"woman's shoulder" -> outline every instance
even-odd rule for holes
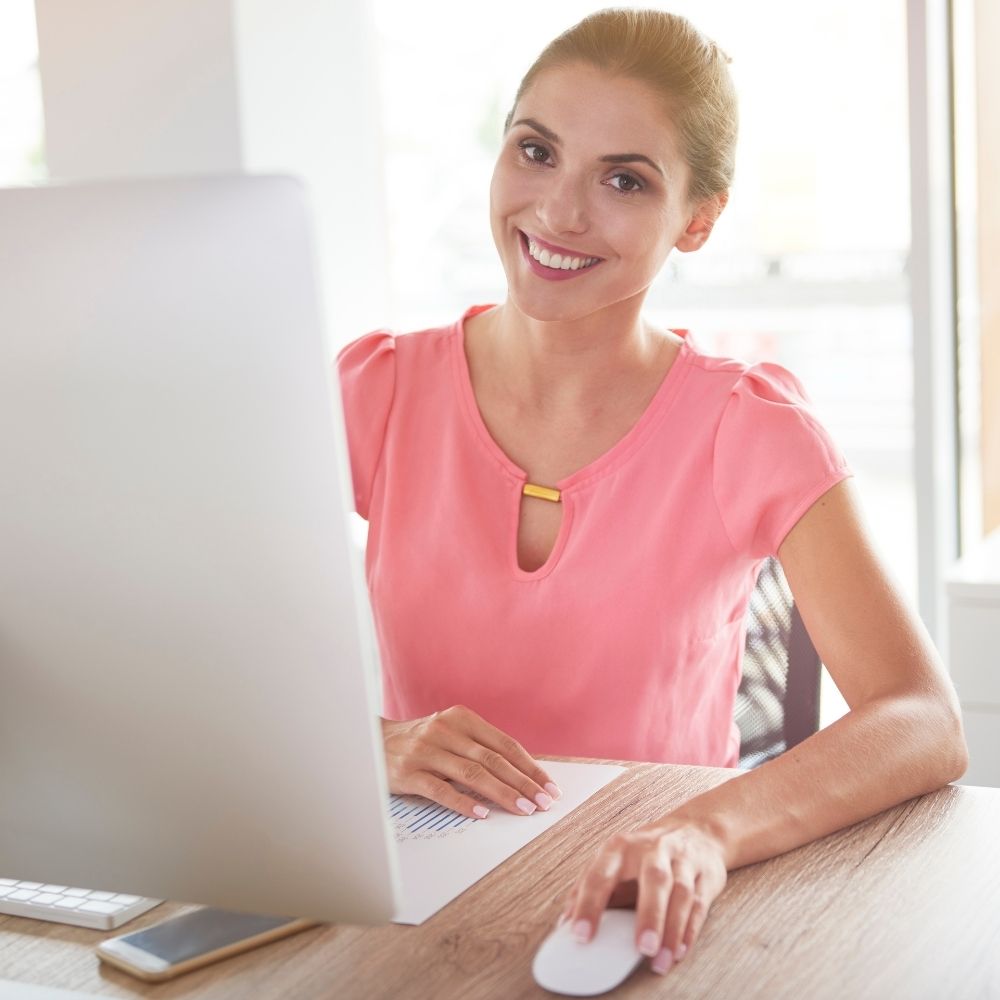
[[[722,354],[715,354],[704,350],[699,341],[689,330],[672,330],[684,339],[683,353],[692,369],[699,373],[699,381],[727,400],[733,397],[751,402],[755,400],[801,406],[810,406],[809,397],[799,378],[788,369],[774,361],[751,361]]]
[[[851,474],[842,450],[822,422],[798,377],[782,365],[769,361],[749,362],[715,358],[704,362],[702,370],[726,376],[719,395],[725,399],[718,412],[712,454],[713,488],[718,508],[733,548],[757,558],[776,554],[787,533],[812,502],[828,488]]]
[[[683,338],[682,356],[694,374],[690,384],[697,394],[707,402],[712,401],[721,406],[745,404],[752,407],[757,403],[767,403],[809,407],[810,400],[799,378],[786,367],[771,361],[752,361],[722,354],[710,353],[701,346],[699,339],[688,330],[679,329],[672,331]]]
[[[368,518],[373,487],[393,414],[402,406],[407,414],[408,401],[426,398],[426,393],[414,392],[416,386],[425,387],[433,381],[428,377],[433,358],[444,356],[440,347],[454,331],[456,324],[449,324],[403,334],[387,328],[370,331],[349,343],[337,354],[336,365],[345,420],[355,494],[355,508],[361,516]]]
[[[389,328],[381,328],[366,333],[345,345],[338,353],[337,362],[341,370],[366,367],[372,363],[395,364],[397,354],[401,351],[408,354],[414,350],[418,351],[423,347],[447,335],[452,327],[444,326],[404,332]]]
[[[337,356],[337,365],[342,375],[367,368],[374,362],[377,366],[381,358],[383,365],[392,362],[395,348],[395,335],[391,330],[379,329],[367,333],[348,343],[339,350]]]
[[[436,324],[405,331],[385,327],[368,332],[340,349],[337,360],[342,375],[353,370],[372,368],[394,368],[403,365],[409,368],[442,361],[455,341],[460,340],[463,324],[491,306],[471,306],[458,318],[445,324]]]

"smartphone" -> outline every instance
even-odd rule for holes
[[[98,955],[103,960],[139,978],[150,981],[162,981],[314,926],[316,921],[259,915],[206,907],[164,921],[144,929],[105,940],[97,946]]]

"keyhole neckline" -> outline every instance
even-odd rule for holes
[[[564,549],[573,517],[574,496],[583,488],[617,469],[637,451],[669,409],[690,367],[689,362],[694,351],[686,330],[671,330],[683,338],[678,352],[646,408],[628,431],[604,453],[558,482],[543,485],[559,491],[562,520],[553,548],[545,562],[535,571],[524,571],[518,563],[517,546],[523,487],[530,481],[528,474],[507,455],[489,432],[475,397],[465,346],[465,321],[495,306],[492,304],[471,306],[456,323],[451,335],[452,363],[462,408],[480,445],[509,481],[513,504],[513,543],[510,554],[515,574],[520,579],[535,581],[546,576],[555,568]]]

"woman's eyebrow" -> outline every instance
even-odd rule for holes
[[[523,118],[513,122],[511,127],[519,125],[526,125],[536,131],[549,141],[560,145],[560,139],[554,132],[533,119],[529,118]]]
[[[623,154],[611,154],[600,157],[600,161],[617,164],[622,164],[636,162],[642,162],[647,164],[657,171],[661,176],[665,177],[664,169],[646,155],[638,153],[625,153]],[[558,145],[561,141],[557,134],[534,119],[524,118],[513,122],[511,127],[519,125],[525,125],[537,132],[549,141]]]
[[[618,164],[622,164],[634,162],[642,162],[647,164],[657,171],[661,176],[665,177],[665,171],[655,162],[650,158],[643,154],[637,153],[627,153],[625,154],[612,154],[600,157],[600,161]]]

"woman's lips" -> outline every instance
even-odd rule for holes
[[[594,264],[574,270],[566,270],[549,267],[542,264],[531,256],[528,244],[529,238],[523,231],[519,231],[521,239],[522,251],[530,269],[537,275],[545,280],[556,281],[566,280],[581,276],[594,270],[602,263],[602,259],[598,259]],[[553,253],[559,253],[565,256],[583,258],[587,256],[548,243],[535,237],[531,237],[532,241]]]

